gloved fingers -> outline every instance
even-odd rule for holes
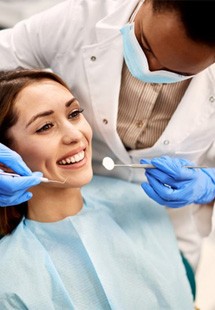
[[[215,184],[215,169],[213,168],[201,168],[200,170],[201,172],[206,174],[210,177],[211,181]]]
[[[42,173],[40,172],[34,172],[31,176],[27,176],[15,177],[10,176],[0,175],[0,185],[1,183],[0,190],[0,195],[3,194],[3,195],[8,194],[12,195],[17,192],[21,190],[25,190],[33,186],[38,185],[41,181]],[[0,199],[0,203],[1,205],[1,201]]]
[[[172,195],[174,190],[170,185],[166,183],[162,183],[158,180],[156,178],[152,177],[149,175],[147,175],[147,179],[149,184],[161,199],[168,200],[170,199],[171,195]],[[172,198],[171,199],[172,201]]]
[[[163,156],[161,157],[152,159],[151,162],[156,168],[177,180],[180,180],[191,179],[195,177],[195,169],[192,169],[186,168],[183,166],[190,165],[195,165],[191,162],[183,159],[176,158],[172,158],[168,156]]]
[[[197,181],[198,171],[195,175],[195,178],[193,179],[180,179],[178,180],[157,169],[147,169],[147,170],[145,173],[145,174],[148,180],[150,177],[150,180],[154,178],[162,184],[169,185],[172,189],[177,190],[183,189],[186,190],[188,186],[193,186]]]
[[[39,178],[41,182],[41,178],[43,177],[43,173],[39,171],[32,172],[32,175],[29,177],[35,178]]]
[[[172,158],[168,156],[162,156],[158,158],[154,158],[150,160],[148,159],[141,159],[140,162],[142,164],[150,164],[154,165],[157,170],[155,171],[161,171],[166,174],[166,176],[172,177],[173,179],[180,180],[188,179],[193,178],[193,169],[184,168],[184,166],[190,166],[194,165],[193,163],[187,160],[183,159],[176,158]],[[155,170],[156,169],[147,168],[146,171],[152,174]]]
[[[151,162],[157,162],[157,164],[158,168],[146,168],[146,176],[149,175],[153,176],[155,178],[161,182],[161,183],[165,183],[170,185],[173,187],[177,187],[178,184],[174,181],[178,180],[178,174],[177,173],[177,178],[174,177],[174,173],[172,173],[172,170],[168,171],[167,170],[164,165],[161,165],[161,160],[164,160],[164,164],[169,160],[167,156],[162,156],[164,157],[156,158],[151,160],[147,159],[141,159],[140,162],[142,164],[154,164]],[[179,178],[180,181],[182,179],[180,178]],[[181,166],[180,169],[182,169]]]
[[[163,184],[167,184],[171,186],[172,188],[176,188],[180,187],[180,181],[176,181],[174,178],[163,172],[158,169],[146,169],[145,176],[146,174],[147,179],[152,178],[156,179],[158,181]]]
[[[12,196],[0,195],[0,207],[14,206],[22,203],[26,201],[27,201],[33,197],[32,193],[24,191],[19,191],[13,194],[15,195]]]
[[[141,186],[145,192],[148,196],[159,204],[161,205],[165,205],[165,202],[154,190],[147,182],[143,182],[141,185]]]
[[[5,165],[10,168],[18,174],[22,176],[31,176],[32,174],[32,172],[25,163],[22,159],[21,157],[19,158],[14,161],[14,159],[10,159],[10,161],[9,162],[5,162]]]
[[[179,200],[171,200],[170,198],[172,198],[170,194],[169,198],[170,199],[163,199],[163,198],[159,196],[157,192],[149,185],[151,184],[146,183],[142,183],[141,186],[147,195],[156,202],[161,205],[164,206],[172,208],[178,208],[186,206],[188,204],[190,204],[187,201],[182,198]]]
[[[195,164],[187,160],[175,158],[171,158],[167,156],[163,156],[163,157],[151,159],[151,163],[157,168],[153,169],[146,169],[146,174],[149,184],[146,188],[148,191],[150,197],[159,203],[166,206],[174,208],[182,207],[194,203],[206,203],[212,201],[215,197],[215,169],[211,168],[191,169],[183,166],[191,166]]]
[[[140,162],[140,164],[151,164],[151,160],[149,159],[141,159]]]
[[[4,145],[0,143],[0,163],[1,163],[13,170],[15,173],[25,176],[33,175],[31,171],[22,159],[20,155],[14,151]]]
[[[184,203],[189,204],[190,198],[192,202],[193,196],[193,189],[195,189],[195,185],[194,185],[189,182],[183,182],[179,188],[175,188],[171,187],[171,185],[167,183],[162,183],[158,180],[148,175],[147,178],[150,185],[159,196],[162,199],[166,201],[182,201],[183,205]]]

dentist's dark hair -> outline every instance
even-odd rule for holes
[[[15,125],[18,119],[18,115],[14,107],[17,97],[22,90],[26,87],[32,84],[37,83],[45,79],[47,79],[55,81],[67,88],[69,90],[68,86],[66,85],[60,77],[53,73],[49,71],[36,69],[27,69],[19,68],[15,70],[5,71],[0,71],[0,143],[4,144],[12,149],[13,142],[12,138],[8,134],[8,129],[14,125]],[[12,232],[16,227],[22,219],[26,213],[27,207],[27,203],[23,203],[16,206],[0,207],[0,236],[8,234]]]
[[[153,8],[154,12],[174,11],[178,14],[186,32],[187,36],[192,40],[196,42],[204,44],[211,47],[215,47],[215,39],[214,22],[215,4],[215,0],[145,0],[148,1],[152,1]]]

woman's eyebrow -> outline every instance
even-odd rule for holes
[[[74,102],[77,102],[77,100],[74,96],[73,98],[66,102],[65,105],[66,107],[70,107]]]
[[[36,120],[39,118],[43,117],[48,116],[54,113],[54,111],[52,110],[47,110],[49,111],[45,111],[37,114],[32,117],[28,123],[27,122],[26,128]],[[74,97],[65,103],[65,107],[70,107],[73,103],[77,102],[77,99]]]
[[[52,110],[48,110],[50,111],[45,111],[37,114],[32,117],[28,123],[27,122],[26,128],[31,124],[37,119],[43,117],[53,114],[55,112]]]

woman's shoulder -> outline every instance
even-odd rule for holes
[[[25,224],[24,218],[12,233],[3,237],[0,241],[0,298],[6,294],[10,292],[14,292],[19,291],[24,289],[20,285],[21,281],[24,283],[22,284],[26,286],[31,276],[33,281],[33,279],[35,272],[35,268],[42,268],[44,264],[44,259],[47,255],[40,243],[37,239],[31,232]]]
[[[2,274],[10,271],[12,272],[17,270],[17,266],[21,267],[23,265],[19,263],[21,263],[29,257],[29,258],[34,255],[38,242],[31,232],[27,228],[23,219],[12,233],[5,236],[0,240],[0,279]]]
[[[1,270],[3,265],[5,268],[5,264],[9,264],[7,263],[11,261],[12,257],[14,260],[17,259],[21,252],[21,249],[23,245],[28,245],[28,239],[25,232],[24,225],[23,221],[21,221],[17,227],[11,233],[7,235],[2,237],[0,241],[0,258],[1,256],[0,263],[0,270]]]
[[[24,243],[26,242],[22,243],[23,238],[22,233],[23,223],[21,220],[21,222],[13,232],[1,238],[0,243],[0,277],[1,281],[0,288],[0,298],[4,292],[8,291],[11,284],[11,280],[9,282],[8,279],[13,279],[15,280],[12,282],[15,282],[16,277],[18,269],[19,270],[21,270],[22,266],[17,263],[20,261],[20,255],[22,255],[22,248],[21,244],[26,244]]]
[[[140,218],[145,220],[148,219],[152,222],[162,218],[164,219],[164,222],[168,221],[166,212],[165,208],[161,208],[160,206],[147,196],[141,187],[140,184],[134,183],[120,179],[105,176],[101,176],[95,175],[92,181],[88,185],[83,188],[82,193],[87,205],[96,207],[97,210],[104,210],[108,212],[110,216],[116,219],[120,218],[120,222],[128,218],[133,221],[137,219],[139,222]]]
[[[82,193],[84,197],[88,198],[92,198],[95,202],[98,201],[104,201],[112,203],[116,206],[116,204],[120,204],[130,206],[131,203],[135,207],[149,205],[153,207],[157,208],[157,204],[151,199],[147,196],[141,187],[140,184],[116,178],[98,175],[94,175],[92,181],[82,189]]]

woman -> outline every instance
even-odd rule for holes
[[[96,176],[90,184],[81,189],[86,184],[90,182],[92,177],[91,156],[92,131],[82,113],[83,111],[78,101],[59,77],[49,72],[25,69],[0,73],[0,122],[1,142],[8,146],[21,155],[23,159],[32,171],[41,171],[46,178],[60,182],[47,183],[39,182],[40,184],[31,188],[32,198],[24,205],[1,208],[0,221],[1,233],[6,234],[0,243],[0,299],[1,309],[120,309],[193,309],[192,296],[170,222],[165,211],[146,197],[143,205],[143,193],[139,186],[120,180]],[[132,204],[134,195],[139,203]]]

